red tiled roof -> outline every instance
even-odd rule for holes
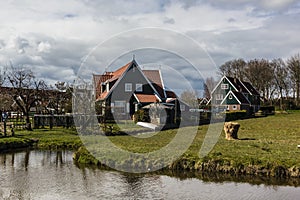
[[[131,61],[117,70],[113,72],[106,72],[102,75],[93,75],[95,84],[96,84],[96,95],[98,100],[106,98],[108,92],[106,91],[102,93],[100,93],[101,91],[101,83],[105,82],[107,81],[112,82],[118,79],[128,68],[129,67],[131,66],[132,62],[133,61]]]
[[[162,85],[161,76],[160,78],[159,70],[142,70],[142,71],[148,79],[155,83],[159,85]]]
[[[159,100],[155,95],[151,94],[135,94],[136,97],[139,102],[143,103],[147,103],[158,102]]]
[[[102,93],[98,96],[97,100],[101,100],[106,98],[108,94],[108,92],[106,91]]]
[[[101,83],[104,82],[109,79],[112,78],[113,75],[103,74],[105,75],[97,75],[93,74],[94,82],[94,83],[96,87],[96,96],[99,96],[101,91]]]
[[[111,82],[117,79],[121,76],[122,76],[122,75],[127,69],[127,68],[131,66],[132,62],[130,62],[128,63],[117,70],[113,72],[110,72],[110,74],[112,77],[107,81]]]
[[[148,79],[152,82],[154,87],[158,93],[159,93],[160,97],[165,98],[165,96],[162,82],[159,70],[142,70],[142,71]]]

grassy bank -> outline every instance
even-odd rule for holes
[[[282,177],[300,177],[300,149],[296,146],[300,144],[300,111],[287,114],[280,114],[263,118],[248,119],[237,121],[241,126],[238,134],[240,139],[229,141],[225,140],[225,135],[222,133],[217,143],[209,154],[205,157],[200,159],[198,154],[209,126],[204,125],[197,128],[197,134],[190,148],[178,159],[165,168],[176,171],[217,172],[228,174],[260,175]],[[83,145],[75,130],[59,128],[55,128],[51,130],[47,129],[37,129],[31,132],[27,131],[16,131],[16,137],[0,138],[0,150],[30,146],[37,142],[38,149],[77,149]],[[158,150],[170,143],[176,135],[177,130],[166,130],[158,133],[147,138],[126,136],[112,136],[108,137],[113,144],[120,148],[131,152],[144,153]],[[106,150],[108,152],[102,152],[107,162],[113,165],[125,165],[128,167],[137,168],[142,167],[149,168],[156,167],[165,161],[163,156],[159,157],[155,163],[140,162],[138,162],[134,159],[123,159],[123,163],[116,163],[114,159],[122,155],[111,153],[107,148],[105,149],[101,142],[104,136],[96,136],[90,135],[85,142],[89,143],[89,150],[97,149]],[[85,163],[97,165],[103,165],[85,150],[82,146],[74,155],[74,159],[81,163]],[[195,129],[192,127],[186,127],[182,129],[184,133],[189,134]],[[100,156],[102,162],[104,158]],[[138,165],[142,163],[143,167]]]
[[[263,118],[248,119],[237,121],[241,126],[239,132],[239,140],[227,141],[223,132],[212,151],[205,157],[201,159],[197,157],[209,125],[199,126],[197,135],[189,149],[178,159],[165,168],[175,170],[215,172],[219,172],[231,174],[265,175],[267,176],[286,177],[290,176],[295,177],[300,177],[300,151],[297,147],[300,142],[300,112],[295,112],[288,114],[280,114]],[[110,137],[110,141],[120,148],[133,152],[143,153],[160,149],[169,143],[176,136],[176,130],[167,130],[149,138],[140,138],[125,136],[118,136]],[[84,148],[81,148],[74,157],[81,163],[91,163],[101,165],[98,161],[91,156]],[[139,166],[132,158],[124,163],[128,166],[135,167],[149,167],[147,166]],[[114,158],[120,155],[111,154],[109,159],[106,155],[107,162],[114,162]],[[188,134],[192,131],[191,127],[187,127],[183,130]],[[112,165],[122,165],[123,163],[112,163]],[[100,143],[95,142],[95,150]],[[94,149],[91,144],[89,149]],[[160,158],[162,162],[164,158]],[[97,139],[95,138],[90,141]]]
[[[40,149],[71,149],[75,150],[79,148],[82,144],[80,139],[77,134],[76,130],[72,129],[56,128],[51,129],[53,130],[47,129],[36,129],[33,131],[17,131],[14,137],[0,138],[0,150],[12,150],[17,148],[21,148],[35,146]]]

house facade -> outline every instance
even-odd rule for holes
[[[142,70],[138,65],[134,59],[132,61],[113,72],[106,72],[101,75],[94,75],[94,83],[96,91],[96,101],[99,108],[97,113],[105,118],[124,119],[132,119],[135,112],[141,109],[149,107],[150,104],[157,104],[161,105],[168,110],[172,110],[177,109],[177,105],[176,96],[174,92],[165,89],[160,70]]]
[[[252,85],[251,83],[239,80],[239,79],[226,76],[223,76],[219,82],[215,87],[211,93],[211,98],[208,103],[215,106],[218,106],[220,110],[234,111],[241,110],[247,110],[248,114],[252,114],[258,111],[260,107],[260,96],[256,89]]]

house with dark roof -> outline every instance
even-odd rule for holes
[[[211,98],[208,103],[218,107],[222,110],[232,111],[243,110],[247,110],[248,114],[252,114],[258,111],[260,107],[260,95],[258,91],[253,87],[251,83],[243,81],[233,77],[223,76],[219,82],[215,87],[211,93]]]
[[[107,118],[112,115],[114,119],[128,119],[132,118],[135,112],[141,109],[149,107],[150,104],[157,104],[161,108],[165,108],[169,118],[168,121],[173,121],[174,117],[171,113],[171,110],[181,109],[178,103],[176,94],[172,91],[165,89],[160,70],[142,70],[138,65],[136,61],[132,59],[132,61],[121,67],[115,71],[105,73],[101,75],[93,75],[94,83],[96,91],[96,101],[100,108],[98,114]],[[179,112],[174,112],[178,115]]]

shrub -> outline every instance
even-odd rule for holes
[[[263,113],[265,115],[274,115],[275,113],[275,107],[273,106],[261,106],[260,109]]]
[[[240,119],[244,119],[248,117],[247,111],[245,110],[241,110],[239,111],[235,111],[225,112],[226,116],[226,121],[232,121]]]
[[[141,110],[136,111],[134,114],[134,121],[135,123],[140,122],[150,122],[150,119],[148,111],[144,110],[141,109]]]

